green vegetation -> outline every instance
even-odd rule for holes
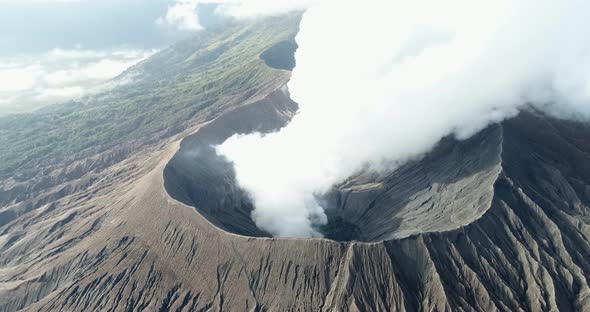
[[[122,83],[108,92],[87,97],[82,100],[49,107],[33,113],[0,117],[0,178],[15,177],[20,180],[41,174],[42,168],[59,162],[75,160],[115,146],[132,142],[144,142],[159,136],[170,136],[183,130],[187,126],[183,124],[204,108],[214,104],[222,97],[243,94],[272,79],[274,70],[266,66],[259,56],[276,43],[293,38],[298,28],[300,14],[291,15],[248,22],[241,22],[202,32],[191,38],[161,52],[128,70],[113,82],[119,82],[131,79],[129,83]]]

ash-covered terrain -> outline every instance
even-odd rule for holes
[[[197,37],[158,54],[127,72],[141,79],[85,101],[26,115],[0,118],[2,160],[0,190],[0,311],[586,311],[590,310],[590,125],[555,119],[530,109],[514,118],[491,126],[467,140],[445,139],[429,153],[386,173],[359,172],[322,196],[329,222],[318,229],[326,238],[273,238],[254,224],[250,214],[254,208],[249,196],[237,185],[232,164],[217,155],[212,147],[236,133],[271,132],[286,125],[298,110],[285,88],[291,74],[293,49],[288,48],[297,29],[299,15],[251,21]],[[13,127],[32,120],[27,134],[41,137],[29,146]],[[58,133],[57,126],[68,124],[72,133]],[[126,111],[129,124],[120,125],[118,116]],[[79,133],[91,143],[73,137]],[[58,150],[46,146],[60,142]]]

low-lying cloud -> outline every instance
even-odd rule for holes
[[[305,9],[319,0],[172,0],[166,13],[155,21],[159,25],[169,25],[181,31],[187,31],[191,32],[204,30],[204,28],[199,18],[198,9],[200,5],[207,4],[218,4],[215,13],[221,16],[239,18],[251,18],[260,16],[281,14],[289,11]]]
[[[126,69],[153,54],[156,51],[132,50],[128,49],[101,51],[77,49],[71,50],[54,49],[41,55],[8,59],[0,59],[0,109],[0,114],[12,113],[29,111],[47,105],[79,97],[95,90],[107,81],[119,75]]]
[[[170,25],[182,31],[198,31],[203,29],[197,13],[197,8],[201,1],[199,0],[175,0],[169,6],[165,15],[157,19],[156,22],[159,25]]]
[[[460,139],[468,137],[490,124],[515,115],[521,108],[531,105],[562,117],[589,118],[590,111],[590,2],[582,0],[489,0],[412,1],[392,0],[345,1],[324,0],[312,5],[304,15],[298,37],[297,63],[289,87],[292,98],[300,104],[300,111],[288,126],[275,134],[235,135],[216,149],[234,163],[238,181],[252,196],[256,207],[252,217],[258,226],[277,236],[322,236],[315,226],[326,222],[326,217],[315,197],[367,165],[376,170],[406,161],[429,151],[443,136],[454,135]]]

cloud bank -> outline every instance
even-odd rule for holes
[[[155,51],[133,50],[128,49],[103,51],[76,49],[72,50],[53,49],[41,55],[4,59],[0,59],[0,110],[0,114],[12,113],[29,111],[47,105],[75,98],[91,92],[107,81],[121,74],[124,70],[155,53]]]
[[[468,137],[490,124],[513,116],[528,104],[559,116],[590,118],[590,2],[582,0],[496,0],[403,1],[399,0],[337,1],[326,0],[318,2],[305,12],[297,39],[299,49],[296,55],[297,63],[289,87],[292,98],[300,104],[300,111],[288,126],[276,133],[263,136],[259,134],[234,136],[217,148],[218,152],[234,162],[239,184],[252,195],[256,207],[252,217],[258,226],[277,236],[322,236],[315,227],[326,222],[326,217],[315,197],[367,165],[375,170],[404,162],[429,151],[443,136],[454,135],[460,139]]]

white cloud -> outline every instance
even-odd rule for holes
[[[41,91],[41,93],[37,95],[37,98],[41,100],[57,100],[67,98],[71,98],[78,97],[84,94],[85,90],[81,87],[77,86],[67,87],[49,88]]]
[[[42,74],[42,70],[40,64],[28,64],[24,66],[19,66],[19,64],[6,64],[4,65],[0,65],[0,81],[3,81],[0,85],[0,93],[17,92],[29,89],[34,87],[37,80]]]
[[[583,0],[495,0],[430,0],[346,1],[326,0],[306,10],[298,37],[297,63],[289,87],[293,99],[300,104],[300,111],[288,126],[275,134],[234,136],[217,148],[234,163],[239,184],[252,194],[255,206],[253,218],[257,225],[277,236],[318,236],[311,219],[325,221],[325,215],[314,197],[368,164],[376,170],[387,164],[403,162],[427,152],[443,137],[449,135],[466,138],[489,124],[513,116],[528,103],[560,116],[590,117],[590,2]]]
[[[174,0],[173,4],[169,6],[165,16],[158,18],[156,22],[160,25],[166,24],[171,25],[182,31],[197,31],[202,29],[198,16],[196,12],[198,4],[202,1],[199,0]]]
[[[233,0],[217,1],[211,0],[211,2],[219,3],[221,4],[217,11],[221,14],[239,18],[244,18],[268,15],[274,15],[296,10],[306,9],[313,4],[319,2],[318,0]]]
[[[31,56],[9,59],[0,59],[0,99],[0,110],[2,114],[27,111],[46,105],[79,97],[98,88],[107,81],[121,74],[124,70],[155,53],[155,51],[149,51],[128,49],[99,51],[79,49],[71,50],[54,49],[40,55]]]
[[[215,13],[225,16],[240,18],[247,18],[268,15],[272,15],[279,14],[294,10],[304,9],[319,0],[171,0],[172,4],[168,8],[166,14],[155,21],[159,25],[168,25],[176,28],[182,31],[199,31],[203,29],[199,19],[197,10],[200,4],[220,4]]]
[[[116,52],[101,51],[91,50],[77,49],[67,50],[56,48],[46,52],[45,56],[54,60],[76,60],[93,59],[105,57],[110,54],[114,54]]]

